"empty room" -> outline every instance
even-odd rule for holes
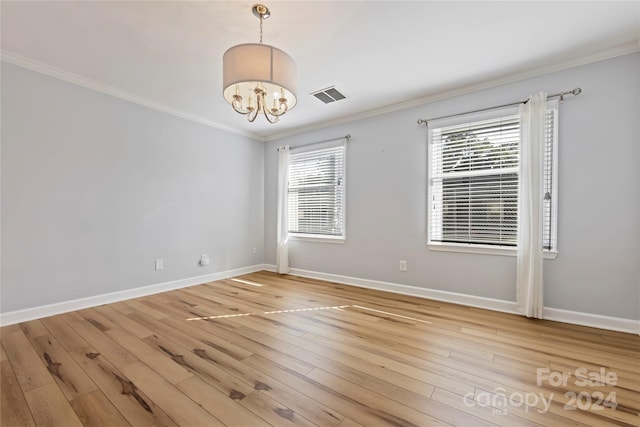
[[[426,426],[640,426],[640,1],[114,1],[1,1],[0,6],[0,250],[0,427],[39,426],[421,427]]]

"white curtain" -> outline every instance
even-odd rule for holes
[[[289,157],[289,146],[278,147],[278,165],[277,198],[277,241],[276,264],[276,269],[279,274],[287,274],[289,270],[288,239],[288,179]]]
[[[546,92],[541,92],[531,96],[527,102],[520,105],[520,135],[521,139],[520,154],[520,170],[518,230],[517,275],[517,308],[520,313],[528,317],[543,318],[543,244],[542,240],[543,226],[543,205],[542,201],[544,148],[545,140],[545,126]]]

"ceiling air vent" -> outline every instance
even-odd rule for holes
[[[341,100],[347,97],[339,91],[333,86],[310,94],[326,104]]]

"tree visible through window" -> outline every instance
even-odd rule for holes
[[[458,244],[509,247],[517,246],[519,163],[519,117],[513,114],[487,120],[463,123],[447,126],[430,128],[430,160],[429,243],[438,244]],[[544,209],[545,250],[555,250],[555,223],[553,202],[555,195],[553,174],[555,158],[555,110],[549,109],[547,116],[547,140],[545,148],[545,169],[543,211]]]

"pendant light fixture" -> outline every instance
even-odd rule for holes
[[[287,53],[275,47],[262,43],[263,33],[263,21],[270,16],[270,11],[265,5],[257,4],[252,7],[253,14],[260,19],[260,39],[259,43],[242,44],[231,47],[223,55],[223,96],[231,105],[236,112],[247,116],[249,122],[253,122],[261,112],[270,123],[276,123],[280,117],[296,105],[296,87],[297,71],[295,62]]]

